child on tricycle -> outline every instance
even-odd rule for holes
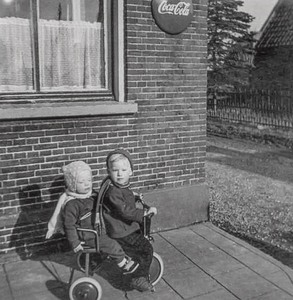
[[[157,208],[151,207],[147,210],[137,208],[135,194],[131,189],[129,180],[133,172],[133,163],[130,155],[125,149],[118,149],[109,153],[106,160],[107,168],[109,177],[102,183],[109,186],[103,197],[102,206],[102,214],[107,234],[118,242],[126,253],[136,259],[140,265],[131,278],[130,286],[142,292],[153,289],[148,277],[153,255],[153,248],[148,239],[143,234],[140,229],[140,225],[143,221],[144,217],[151,214],[157,214]]]
[[[129,280],[128,286],[141,292],[154,289],[152,283],[155,284],[155,279],[162,277],[163,265],[161,258],[156,254],[153,257],[153,249],[148,239],[140,230],[140,225],[146,217],[158,213],[155,207],[137,208],[135,203],[137,194],[132,191],[129,186],[129,179],[132,174],[133,166],[130,154],[126,151],[121,149],[110,152],[106,162],[109,176],[104,180],[100,190],[104,191],[98,195],[92,188],[92,176],[90,167],[85,163],[81,161],[77,161],[63,167],[64,176],[67,187],[66,193],[62,195],[63,199],[62,210],[64,229],[67,238],[74,252],[85,251],[84,244],[94,249],[97,244],[97,237],[89,231],[98,231],[98,249],[99,253],[114,261],[120,270],[122,274],[126,275]],[[150,280],[150,267],[152,263],[152,270],[153,280]],[[77,283],[74,290],[71,287],[71,292],[75,294]],[[49,229],[47,236],[49,238],[52,233]],[[83,294],[84,285],[81,285]],[[78,285],[82,282],[79,280]]]

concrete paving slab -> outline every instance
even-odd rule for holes
[[[14,299],[10,289],[8,286],[3,286],[0,288],[0,299],[2,299],[1,297],[3,297],[3,299],[4,300],[4,296],[5,298],[5,300],[12,300]]]
[[[21,276],[29,272],[39,270],[41,267],[41,263],[37,260],[33,260],[30,259],[22,261],[20,260],[5,264],[5,270],[7,273],[8,274],[13,274],[16,276]]]
[[[262,295],[267,294],[277,289],[272,283],[266,280],[251,270],[247,268],[243,268],[232,272],[214,276],[217,281],[234,295],[240,299],[245,300],[252,299]]]
[[[278,291],[274,291],[268,294],[263,295],[259,297],[252,299],[255,300],[292,300],[293,298],[292,296],[287,294],[288,293],[282,292],[284,291],[276,290]]]
[[[182,300],[182,298],[172,290],[164,291],[166,290],[162,291],[151,293],[142,294],[138,296],[132,297],[134,296],[129,297],[130,300],[171,300],[169,299],[176,300]]]
[[[170,243],[179,250],[183,247],[187,245],[184,244],[188,243],[190,250],[195,249],[197,250],[197,252],[205,251],[211,244],[202,237],[188,227],[184,228],[176,229],[159,233],[159,235],[163,237],[164,239]]]
[[[135,290],[127,293],[129,300],[241,300],[293,300],[293,270],[277,261],[259,250],[215,227],[208,222],[187,227],[154,234],[155,239],[154,250],[161,255],[165,264],[165,271],[162,279],[156,287],[156,292],[140,293]],[[70,273],[75,264],[75,258],[73,253],[59,253],[31,259],[23,261],[19,260],[10,262],[3,260],[0,271],[0,300],[69,300],[68,294]],[[93,278],[101,284],[103,292],[102,300],[114,300],[125,299],[123,291],[115,288],[103,278],[95,274]],[[74,271],[74,280],[84,276],[82,272]]]
[[[184,254],[180,253],[176,247],[168,242],[159,235],[155,235],[154,238],[155,238],[154,249],[162,258],[164,263],[165,268],[164,269],[164,273],[167,274],[171,273],[176,270],[183,270],[189,268],[190,268],[190,261]]]
[[[50,290],[42,291],[44,292],[35,293],[27,295],[21,295],[18,297],[14,298],[14,300],[69,300],[69,298],[68,294],[66,290],[61,288],[57,288],[59,289]]]
[[[9,276],[9,280],[12,291],[14,298],[20,298],[24,296],[25,295],[30,295],[39,293],[47,291],[46,282],[52,280],[52,275],[48,273],[46,274],[39,274],[32,272],[28,272],[24,277],[20,277],[12,275]],[[56,288],[61,286],[61,282],[55,281],[56,285]]]
[[[225,289],[220,289],[222,290],[217,290],[210,293],[194,297],[188,300],[237,300],[240,298],[237,298],[228,291]]]
[[[182,298],[163,280],[161,280],[158,284],[155,289],[155,292],[151,292],[141,293],[137,291],[131,291],[127,293],[129,300],[167,300],[171,299],[178,300],[182,300]],[[110,299],[108,300],[112,299],[114,298],[108,298]]]
[[[182,230],[180,230],[180,238],[177,237],[179,233],[176,230],[162,233],[162,236],[178,250],[182,253],[192,262],[206,272],[212,276],[214,275],[232,271],[244,267],[243,264],[238,261],[214,244],[202,237],[192,230],[185,229],[182,235]]]
[[[164,280],[184,299],[188,299],[192,297],[208,293],[214,291],[219,290],[222,288],[216,281],[201,270],[197,266],[189,269],[181,271],[168,275],[164,276]]]
[[[0,288],[4,287],[8,285],[7,277],[4,270],[2,269],[0,272]]]
[[[228,234],[221,230],[218,231],[216,227],[214,226],[210,226],[209,222],[206,223],[198,224],[197,223],[196,227],[191,227],[192,232],[193,231],[204,239],[210,242],[214,245],[218,247],[228,254],[234,257],[245,254],[246,253],[250,253],[250,250],[244,247],[239,243],[237,238],[234,240],[231,239],[231,235],[226,235]]]
[[[222,239],[225,240],[229,240],[232,242],[237,244],[237,248],[239,248],[241,252],[252,252],[261,256],[269,260],[274,260],[272,257],[266,254],[260,250],[250,245],[246,242],[237,237],[233,236],[226,232],[220,229],[209,222],[204,222],[206,223],[197,224],[199,225],[199,229],[197,229],[197,226],[192,228],[195,232],[203,230],[200,228],[205,228],[215,232],[215,236],[213,236],[207,233],[204,237],[206,239],[210,241],[215,244],[218,244],[215,242]],[[221,246],[221,242],[220,241],[219,246],[219,247],[224,250],[231,255],[236,257],[243,254],[243,253],[236,254],[231,253],[232,248],[229,248],[225,249]]]
[[[218,249],[213,249],[209,248],[203,255],[194,256],[189,258],[199,267],[211,276],[213,276],[224,273],[233,271],[244,267],[243,264],[232,257],[228,255],[224,252]],[[188,252],[187,255],[189,255]]]
[[[51,274],[52,278],[53,279],[65,283],[63,284],[67,284],[69,281],[71,273],[72,272],[73,268],[65,265],[55,263],[47,260],[44,260],[41,262],[44,269],[45,269]],[[83,273],[76,270],[76,269],[73,269],[80,273],[81,276]]]
[[[8,300],[13,300],[13,297],[11,289],[9,285],[9,283],[6,272],[5,271],[4,266],[1,266],[0,269],[0,298],[1,300],[1,295],[5,295],[5,299]]]
[[[248,267],[252,270],[261,275],[265,277],[266,275],[274,273],[280,271],[280,266],[279,268],[280,263],[276,264],[272,262],[261,257],[253,252],[249,252],[244,254],[236,257],[243,264]]]
[[[293,297],[293,276],[289,273],[282,270],[279,271],[274,273],[268,273],[265,277],[265,278],[280,289],[287,292],[288,293]]]
[[[201,260],[204,257],[206,257],[206,253],[209,252],[214,251],[214,247],[212,244],[196,234],[196,233],[189,229],[183,229],[179,231],[175,230],[161,233],[159,234],[179,252],[181,253],[192,262],[192,259],[196,260],[197,259]]]

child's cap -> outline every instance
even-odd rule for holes
[[[78,174],[83,171],[89,171],[91,174],[91,169],[89,165],[82,161],[75,161],[71,163],[70,163],[67,165],[62,167],[62,172],[63,170],[65,180],[68,190],[75,193],[76,192],[77,174]]]
[[[109,168],[109,160],[111,156],[116,154],[120,154],[127,158],[130,164],[131,169],[133,172],[133,164],[132,159],[130,154],[127,150],[120,148],[118,149],[117,149],[113,151],[111,151],[108,155],[106,159],[106,163],[108,170]]]

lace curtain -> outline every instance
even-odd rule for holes
[[[41,90],[45,91],[80,90],[97,90],[105,87],[105,65],[103,39],[102,28],[101,23],[59,21],[51,20],[39,20],[39,45]],[[25,19],[15,18],[1,18],[0,23],[0,91],[27,91],[33,89],[32,44],[30,30],[30,21]]]
[[[41,78],[41,87],[48,89],[67,90],[68,88],[73,89],[99,89],[104,87],[104,62],[101,23],[55,21],[40,20],[39,24],[40,46]]]
[[[32,55],[30,28],[29,19],[9,18],[0,18],[0,91],[28,91],[33,89]]]

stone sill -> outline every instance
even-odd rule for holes
[[[0,120],[36,119],[51,118],[87,116],[109,115],[128,114],[132,114],[137,112],[138,108],[137,104],[132,102],[99,101],[95,102],[69,102],[42,104],[38,103],[34,104],[4,104],[0,105]]]

